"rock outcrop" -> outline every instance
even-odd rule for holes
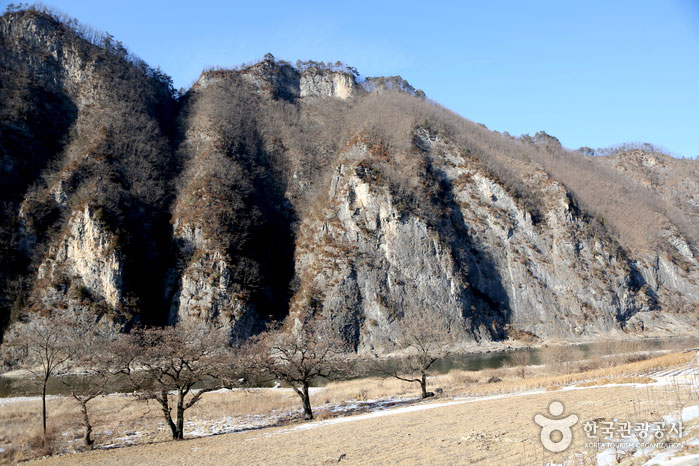
[[[202,90],[214,83],[224,82],[227,74],[233,73],[240,76],[260,92],[286,99],[307,98],[336,98],[340,100],[346,100],[368,93],[400,92],[421,97],[425,96],[423,91],[417,90],[400,76],[382,77],[370,77],[359,80],[355,70],[346,66],[334,67],[313,62],[298,69],[283,61],[276,61],[273,56],[269,55],[259,63],[245,67],[238,71],[218,69],[204,72],[193,86],[194,90]]]
[[[1,296],[0,306],[3,310],[17,296],[28,296],[28,311],[70,307],[101,315],[107,313],[126,326],[149,314],[136,308],[155,308],[152,291],[161,284],[149,285],[144,276],[156,281],[163,263],[162,234],[167,224],[167,185],[171,161],[171,147],[163,133],[168,124],[167,111],[175,104],[163,76],[137,59],[131,58],[121,44],[87,29],[81,30],[47,13],[33,9],[0,17],[2,82],[9,92],[3,92],[0,149],[8,167],[0,198],[6,207],[1,220],[11,229],[0,233],[3,253],[0,280],[17,294]]]
[[[354,96],[357,91],[357,86],[354,75],[350,73],[342,71],[332,71],[320,70],[316,68],[310,68],[301,73],[299,84],[299,93],[300,97],[334,97],[342,100],[346,100]]]
[[[316,67],[310,67],[301,71],[283,62],[277,62],[272,59],[266,59],[261,62],[238,71],[217,70],[204,72],[194,86],[195,90],[202,90],[216,82],[220,83],[224,81],[226,74],[234,73],[240,76],[260,92],[285,99],[292,99],[308,97],[333,98],[344,100],[352,98],[362,88],[357,83],[354,74],[346,71],[337,71]]]
[[[502,326],[502,320],[485,323],[481,317],[486,311],[482,303],[475,299],[468,288],[468,275],[454,259],[450,246],[440,232],[418,216],[402,214],[389,187],[375,182],[377,174],[367,162],[368,156],[365,146],[354,148],[342,157],[333,177],[326,198],[301,225],[296,253],[297,274],[301,279],[301,288],[292,302],[292,309],[301,314],[316,307],[332,322],[331,328],[352,348],[359,351],[374,350],[386,344],[382,339],[385,335],[391,335],[402,318],[416,312],[436,313],[456,327],[466,329],[470,341],[497,337],[493,327]]]
[[[175,266],[170,272],[166,301],[170,303],[169,324],[190,320],[202,321],[227,328],[232,338],[250,336],[256,316],[250,290],[235,270],[233,261],[239,261],[240,257],[231,257],[232,245],[246,232],[220,231],[230,225],[228,216],[246,215],[243,199],[251,188],[239,177],[243,176],[238,166],[222,154],[220,135],[195,124],[181,150],[186,153],[188,158],[187,167],[183,174],[184,186],[174,208],[174,224],[173,239],[177,261]],[[248,222],[240,222],[248,227]]]
[[[419,210],[402,211],[395,206],[402,201],[381,180],[386,178],[372,166],[372,156],[361,145],[342,155],[324,202],[302,224],[297,245],[297,273],[302,279],[302,287],[293,302],[299,311],[317,308],[331,320],[338,335],[359,351],[375,351],[408,310],[442,314],[450,321],[459,321],[469,340],[497,339],[507,331],[523,332],[544,338],[618,335],[645,330],[668,335],[692,333],[697,319],[696,261],[689,271],[681,271],[661,260],[654,266],[640,259],[631,260],[612,237],[594,228],[575,206],[566,188],[539,169],[531,170],[531,189],[536,189],[542,201],[543,217],[539,222],[475,161],[424,131],[417,131],[416,139],[436,178],[424,181],[445,185],[443,211],[448,212],[449,222],[435,222],[434,218],[421,219]],[[665,295],[663,300],[675,313],[658,312],[657,293]]]
[[[250,303],[250,294],[233,281],[231,266],[226,256],[222,252],[207,248],[207,243],[201,236],[201,231],[195,231],[189,226],[183,227],[176,225],[176,243],[179,247],[179,254],[186,259],[173,271],[176,275],[172,277],[176,283],[171,291],[171,307],[169,321],[172,325],[182,321],[206,322],[227,329],[232,338],[249,336],[255,323],[254,307]]]
[[[122,294],[123,284],[123,266],[117,238],[111,233],[99,219],[99,210],[96,214],[88,205],[83,210],[77,211],[70,220],[65,236],[50,250],[46,258],[39,268],[37,280],[55,284],[74,284],[81,288],[81,292],[103,300],[110,306],[117,308],[121,306],[124,298]],[[67,285],[62,291],[68,292]]]
[[[597,158],[565,150],[556,138],[543,132],[518,138],[494,132],[440,108],[399,76],[361,79],[355,69],[339,63],[300,62],[295,66],[268,55],[259,63],[233,70],[209,70],[182,96],[175,93],[167,76],[130,55],[120,43],[33,8],[0,17],[0,266],[0,330],[19,315],[58,308],[110,317],[115,329],[199,320],[228,329],[231,339],[244,339],[276,320],[322,316],[350,352],[390,352],[400,323],[418,314],[445,321],[462,344],[519,337],[580,339],[611,336],[696,334],[699,315],[699,215],[699,162],[665,156],[652,147],[627,147]],[[630,210],[648,221],[626,225],[613,214]],[[590,195],[586,182],[601,179],[606,197]]]

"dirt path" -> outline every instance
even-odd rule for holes
[[[532,464],[559,463],[573,452],[585,450],[585,434],[582,429],[582,421],[602,418],[635,421],[640,413],[660,411],[669,407],[660,405],[668,398],[662,387],[617,386],[498,397],[489,399],[436,401],[389,411],[276,428],[176,442],[169,442],[44,459],[41,464],[72,465],[133,464],[162,465],[207,464],[276,465],[354,464],[392,465],[397,464]],[[581,419],[573,429],[573,445],[561,455],[545,452],[539,441],[540,428],[532,420],[537,413],[546,414],[549,403],[556,400],[565,405],[565,414],[574,413]]]

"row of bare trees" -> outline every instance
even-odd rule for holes
[[[87,448],[93,447],[90,401],[115,389],[133,391],[137,400],[151,400],[157,403],[175,441],[184,438],[185,413],[209,391],[251,384],[267,384],[277,381],[291,387],[301,400],[305,420],[313,419],[309,386],[318,378],[335,379],[362,375],[348,359],[340,342],[333,339],[323,319],[289,322],[288,326],[271,326],[264,332],[239,345],[231,345],[228,334],[224,330],[203,323],[181,322],[171,327],[140,329],[128,334],[115,333],[94,319],[56,312],[50,317],[36,316],[29,321],[16,323],[7,334],[2,349],[3,360],[11,368],[25,370],[42,388],[42,424],[45,437],[47,420],[46,397],[49,380],[55,377],[62,381],[78,404],[84,429],[84,441]],[[427,375],[436,361],[446,356],[445,338],[448,334],[447,328],[428,318],[404,319],[396,341],[411,350],[400,362],[376,359],[370,370],[405,381],[420,384],[423,399],[431,395],[427,390]],[[73,377],[60,377],[69,374]]]

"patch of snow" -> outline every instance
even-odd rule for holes
[[[644,464],[644,466],[693,466],[699,464],[699,454],[693,454],[677,457],[671,456],[676,452],[666,452],[668,453],[663,453],[653,458]]]
[[[16,403],[24,402],[41,401],[41,396],[20,396],[17,397],[0,398],[0,407]],[[54,400],[64,398],[59,395],[47,395],[45,400]]]
[[[293,389],[290,387],[281,387],[277,388],[273,387],[249,387],[245,388],[241,387],[236,387],[234,388],[223,388],[216,390],[208,392],[209,393],[217,394],[224,393],[240,391],[255,392],[259,392],[274,391],[275,393],[284,392],[292,392],[293,394]],[[320,392],[325,390],[325,387],[309,387],[309,393],[312,394]],[[200,390],[196,389],[192,389],[190,393],[196,393]],[[170,394],[176,394],[176,391],[171,391]]]
[[[484,398],[476,399],[462,399],[450,401],[417,405],[374,411],[368,413],[313,422],[298,425],[291,428],[279,430],[271,433],[264,434],[264,437],[269,437],[274,435],[287,434],[292,432],[309,430],[325,426],[358,421],[386,416],[426,410],[456,405],[483,400]],[[499,398],[503,396],[488,397],[488,399]],[[254,440],[252,438],[247,440]]]
[[[614,464],[618,464],[616,457],[616,452],[613,448],[609,448],[597,454],[597,466],[609,466]]]
[[[680,416],[682,422],[688,422],[693,420],[699,417],[699,405],[693,405],[695,406],[690,406],[683,409]],[[667,423],[676,423],[680,420],[677,415],[667,415],[663,416],[663,420]]]
[[[211,391],[207,393],[216,394],[227,393],[231,391],[233,391],[232,390],[225,388],[219,388],[221,389]]]
[[[642,444],[650,441],[648,440],[641,442],[635,435],[630,438],[616,441],[613,438],[606,441],[618,443],[617,447],[608,448],[597,455],[597,462],[599,466],[609,466],[617,464],[617,454],[623,456],[629,452],[634,452],[633,457],[639,457],[644,453]],[[677,447],[669,447],[664,449],[657,449],[651,450],[651,453],[656,455],[644,465],[692,465],[699,464],[699,455],[690,455],[674,458],[674,457],[681,449]],[[688,422],[699,417],[699,405],[695,405],[684,408],[679,416],[675,415],[669,415],[663,416],[663,420],[668,424],[677,423],[681,417],[682,422]],[[653,439],[653,434],[660,428],[654,424],[650,424],[648,431],[648,439]],[[699,439],[694,439],[684,444],[689,445],[699,445]]]

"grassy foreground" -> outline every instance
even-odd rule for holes
[[[551,367],[495,369],[477,372],[455,372],[431,378],[431,386],[443,388],[445,395],[437,399],[380,412],[384,416],[364,415],[337,418],[331,407],[356,405],[361,400],[415,395],[415,387],[401,382],[366,379],[331,384],[313,394],[318,421],[302,424],[294,414],[299,402],[293,393],[283,390],[238,391],[208,394],[191,415],[190,431],[227,412],[234,412],[243,419],[258,419],[278,415],[275,421],[280,426],[176,442],[167,442],[165,429],[147,431],[149,426],[157,425],[160,415],[154,407],[149,410],[125,396],[112,396],[99,399],[94,408],[98,435],[98,445],[113,444],[115,438],[129,438],[128,432],[142,434],[131,436],[138,446],[51,457],[42,461],[53,464],[324,464],[341,462],[351,464],[533,464],[560,463],[573,455],[583,464],[596,464],[597,449],[585,447],[586,437],[581,425],[585,420],[656,421],[661,417],[698,403],[696,385],[658,384],[648,374],[658,370],[686,366],[694,357],[694,353],[673,353],[659,357],[614,366],[610,361],[595,369],[574,372],[582,367],[555,367],[556,372],[571,372],[555,376]],[[573,428],[573,445],[562,454],[545,452],[539,441],[540,428],[533,421],[535,414],[546,414],[549,403],[555,400],[564,403],[565,414],[574,413],[581,419]],[[36,422],[32,401],[0,407],[0,421],[8,428],[3,435],[12,435]],[[72,403],[67,399],[57,399],[52,402],[50,415],[54,425],[76,425],[74,433],[64,427],[62,437],[79,436]],[[624,385],[601,386],[611,383]]]
[[[613,387],[520,396],[450,405],[427,410],[320,426],[310,429],[278,428],[176,442],[159,443],[128,448],[51,458],[43,463],[59,465],[90,464],[195,464],[298,465],[343,463],[384,465],[395,464],[518,464],[527,465],[559,462],[570,457],[571,453],[584,451],[585,435],[579,427],[574,430],[574,441],[568,452],[556,455],[545,451],[538,441],[539,429],[532,420],[537,413],[545,413],[550,400],[563,401],[567,412],[577,413],[583,419],[632,419],[636,417],[634,405],[645,396],[642,390],[626,387]],[[583,464],[596,464],[594,451],[579,457]],[[645,409],[656,409],[651,405],[644,398],[641,402]]]

